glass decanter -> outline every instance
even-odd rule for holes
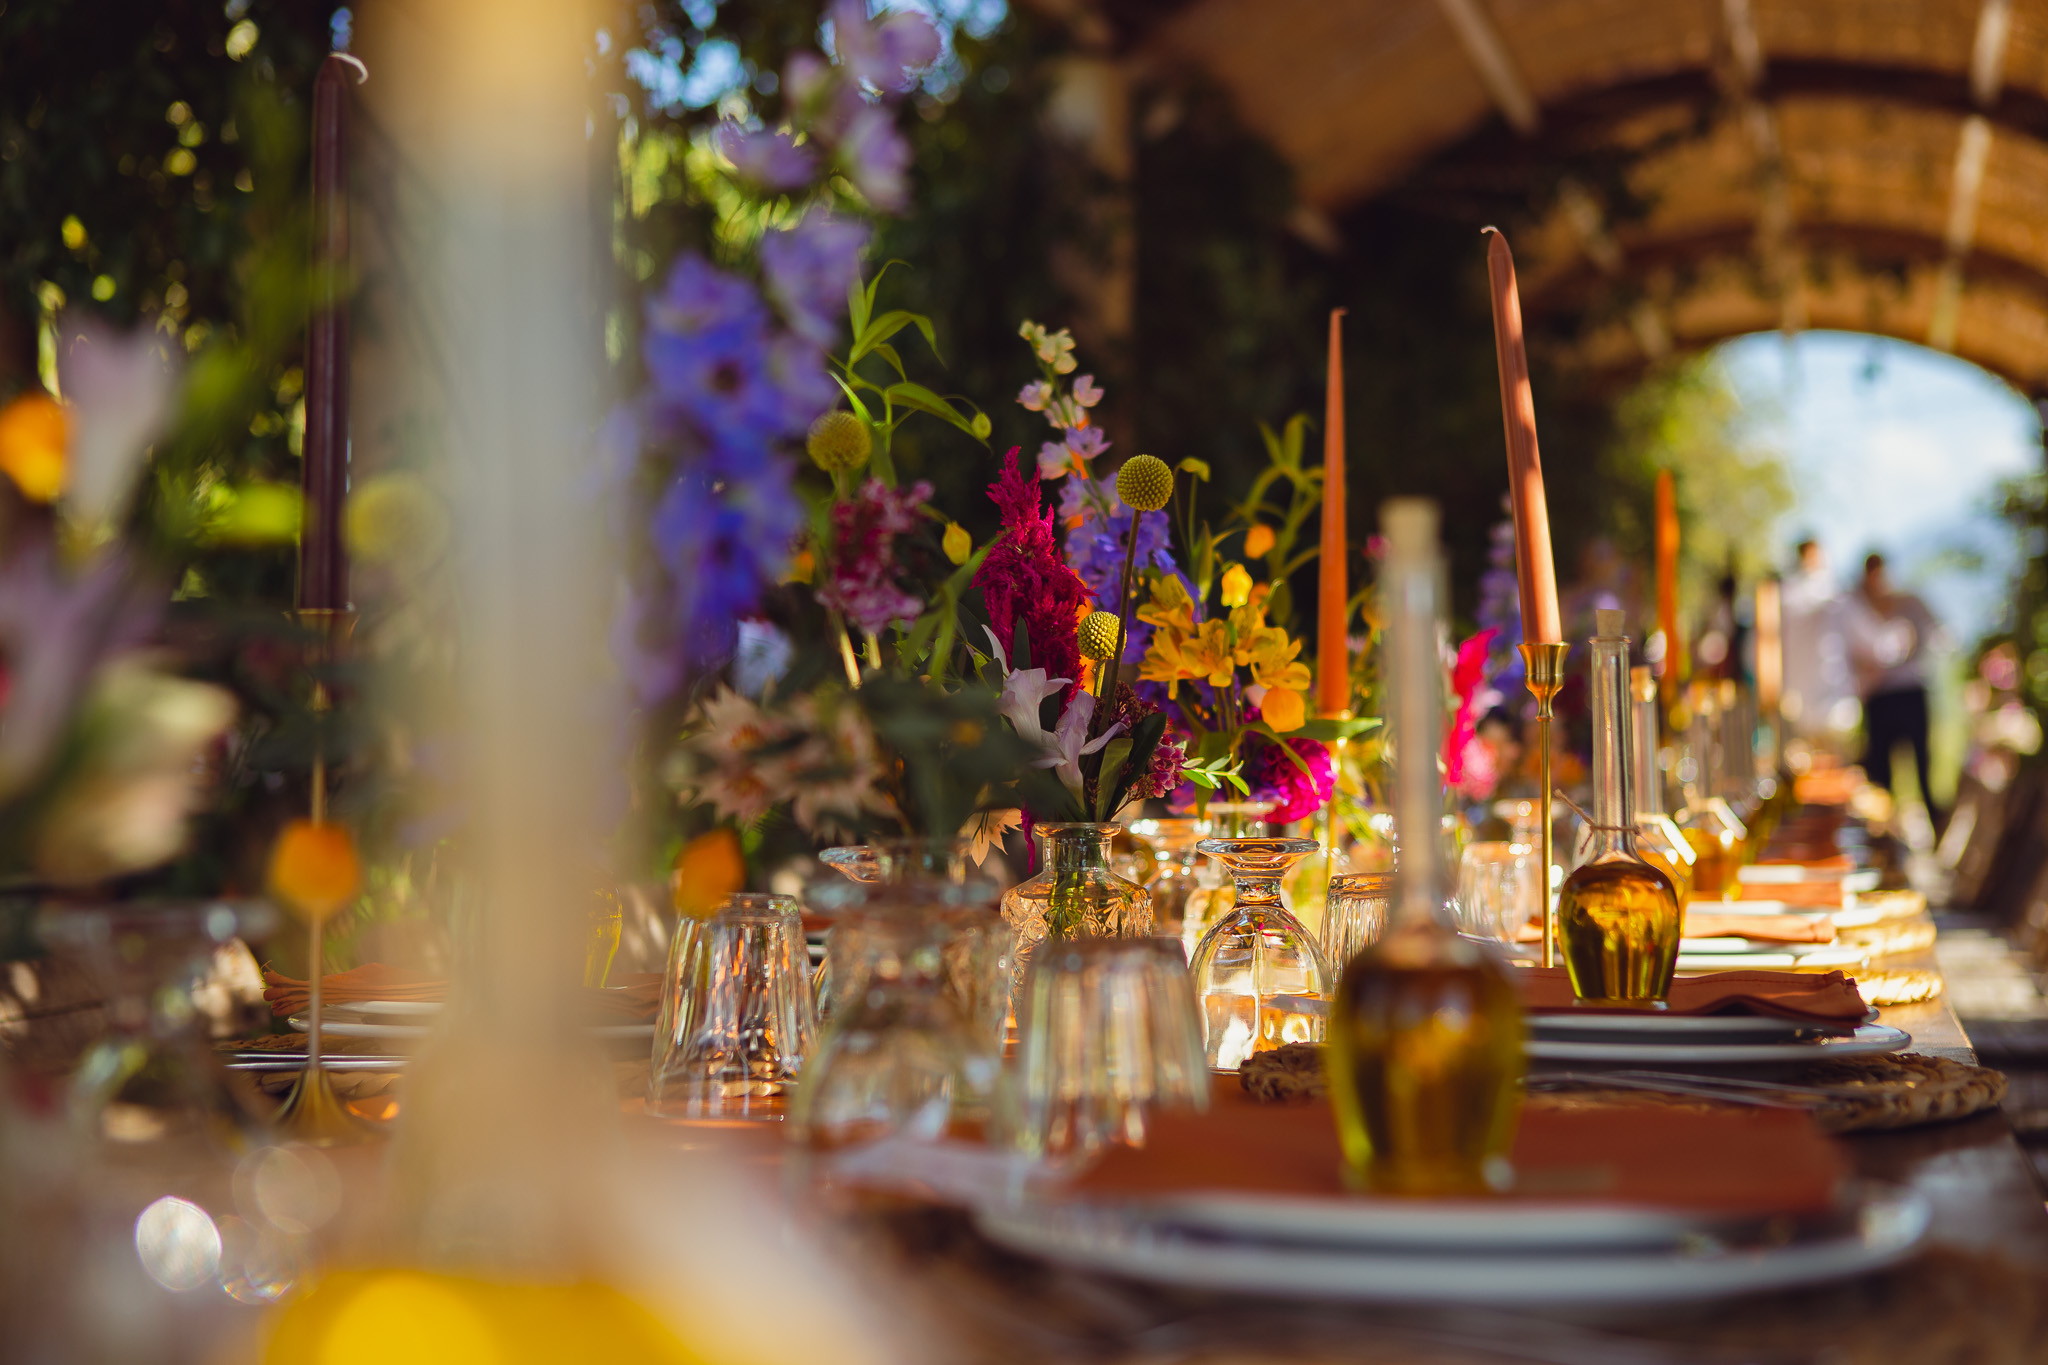
[[[1746,827],[1722,799],[1712,793],[1710,766],[1718,704],[1711,685],[1701,683],[1690,688],[1691,722],[1687,730],[1687,751],[1680,763],[1681,788],[1685,804],[1675,821],[1696,854],[1692,899],[1727,899],[1733,894],[1747,836]]]
[[[1643,665],[1630,670],[1630,762],[1636,848],[1638,854],[1669,877],[1682,910],[1692,899],[1695,853],[1681,831],[1664,812],[1663,783],[1658,765],[1658,692],[1652,669]]]
[[[1389,548],[1382,589],[1388,612],[1389,714],[1395,740],[1396,828],[1422,833],[1401,841],[1391,928],[1346,967],[1331,1002],[1327,1072],[1349,1179],[1357,1187],[1406,1195],[1474,1194],[1505,1185],[1523,1067],[1523,1020],[1510,968],[1496,947],[1456,934],[1448,921],[1448,880],[1439,834],[1444,793],[1436,760],[1444,718],[1439,647],[1441,589],[1434,505],[1406,499],[1388,503],[1383,517]]]
[[[1590,703],[1593,732],[1594,805],[1588,858],[1566,880],[1559,897],[1559,939],[1576,998],[1588,1004],[1660,1007],[1669,990],[1680,945],[1682,912],[1670,877],[1637,854],[1627,768],[1628,648],[1621,611],[1597,611],[1597,634],[1592,640]]]
[[[1189,961],[1196,997],[1202,1009],[1208,1064],[1218,1070],[1236,1070],[1248,1056],[1293,1042],[1320,1041],[1324,1030],[1323,1008],[1332,978],[1317,940],[1281,903],[1280,882],[1289,869],[1319,847],[1315,840],[1286,838],[1211,839],[1202,840],[1197,848],[1222,864],[1234,878],[1234,905],[1203,936]]]
[[[1153,932],[1152,900],[1146,889],[1112,871],[1111,842],[1119,827],[1113,823],[1057,823],[1037,825],[1033,832],[1040,842],[1041,864],[1037,875],[1010,888],[1002,898],[1002,914],[1016,934],[1015,975],[1019,981],[1030,952],[1040,940],[1082,937],[1135,937]]]

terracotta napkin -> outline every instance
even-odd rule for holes
[[[1782,883],[1738,882],[1732,899],[1748,901],[1774,901],[1790,906],[1809,908],[1840,908],[1844,903],[1844,885],[1839,879]]]
[[[1817,1212],[1831,1207],[1848,1169],[1843,1152],[1800,1111],[1765,1109],[1707,1113],[1646,1107],[1588,1112],[1524,1109],[1510,1158],[1517,1178],[1508,1199],[1592,1201],[1740,1214]],[[1219,1085],[1210,1112],[1155,1114],[1144,1149],[1112,1148],[1074,1182],[1075,1191],[1095,1196],[1149,1198],[1203,1191],[1356,1198],[1342,1183],[1340,1147],[1328,1104],[1262,1105]]]
[[[374,1000],[440,1002],[446,999],[448,981],[386,964],[372,963],[323,978],[323,1001],[330,1005],[344,1005]],[[619,986],[581,991],[592,1010],[610,1018],[631,1021],[652,1020],[658,1011],[661,985],[660,973],[622,974]],[[309,983],[264,969],[264,995],[275,1016],[282,1017],[303,1012],[310,1003]]]
[[[1785,943],[1830,943],[1836,936],[1835,927],[1830,919],[1791,915],[1753,915],[1727,914],[1701,909],[1697,904],[1687,908],[1682,934],[1689,938],[1738,937],[1762,942]]]
[[[1678,977],[1673,983],[1664,1013],[1687,1015],[1756,1014],[1807,1022],[1816,1026],[1849,1029],[1861,1023],[1869,1011],[1854,978],[1839,971],[1815,973],[1762,970],[1737,970]],[[1576,1004],[1566,969],[1534,967],[1517,970],[1514,977],[1525,1010],[1534,1014],[1593,1009]]]

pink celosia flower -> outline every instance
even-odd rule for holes
[[[1044,508],[1038,478],[1026,479],[1019,467],[1019,449],[1013,447],[1006,457],[1003,474],[990,488],[990,496],[1000,511],[1003,530],[972,582],[981,589],[997,639],[1014,664],[1020,652],[1013,633],[1020,622],[1028,639],[1029,666],[1044,669],[1049,677],[1077,678],[1083,675],[1075,630],[1083,604],[1090,600],[1087,586],[1064,561],[1054,536],[1052,512]]]

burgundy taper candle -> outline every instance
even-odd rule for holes
[[[303,515],[301,524],[298,605],[301,609],[340,610],[348,606],[347,564],[341,525],[349,468],[349,322],[346,295],[350,265],[347,138],[348,102],[361,65],[343,54],[330,54],[321,65],[313,91],[311,304],[305,362],[305,425],[302,452]]]

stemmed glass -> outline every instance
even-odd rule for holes
[[[1235,1070],[1249,1055],[1298,1041],[1320,1041],[1325,1020],[1318,1002],[1326,999],[1335,979],[1314,936],[1281,904],[1280,881],[1293,865],[1319,847],[1315,840],[1294,838],[1204,839],[1197,848],[1225,865],[1235,880],[1235,906],[1200,939],[1190,964],[1195,993],[1202,1006],[1207,1060],[1212,1069]]]

